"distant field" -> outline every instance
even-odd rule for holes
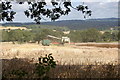
[[[57,46],[44,46],[32,43],[30,44],[26,43],[28,44],[16,44],[6,43],[2,43],[1,48],[2,46],[1,57],[1,58],[5,59],[18,58],[27,58],[31,60],[31,59],[35,62],[39,61],[38,60],[38,57],[41,56],[45,55],[46,54],[52,53],[53,57],[54,57],[58,64],[62,65],[66,65],[69,64],[71,65],[76,64],[74,65],[83,64],[95,64],[96,62],[99,63],[113,63],[117,64],[118,60],[118,46],[117,48],[118,44],[116,43],[96,43],[98,44],[94,43],[78,43],[74,45]],[[95,47],[96,46],[98,47]]]
[[[120,48],[120,47],[119,43],[115,42],[116,43],[76,43],[76,46],[92,46],[96,47],[109,48]]]

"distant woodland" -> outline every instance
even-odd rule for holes
[[[23,26],[27,25],[25,26],[34,25],[38,26],[42,25],[49,26],[47,25],[52,26],[61,27],[65,27],[72,30],[82,30],[90,28],[95,28],[99,30],[104,30],[108,29],[112,27],[114,27],[118,26],[116,27],[120,26],[118,23],[120,23],[120,19],[118,18],[104,18],[100,19],[93,19],[79,20],[64,20],[60,21],[48,22],[41,22],[41,24],[36,25],[36,23],[5,23],[1,25],[6,26]]]

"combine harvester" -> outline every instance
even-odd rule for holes
[[[51,42],[50,38],[51,39],[53,39],[60,40],[60,44],[64,44],[63,45],[66,43],[70,44],[70,38],[66,37],[63,37],[61,38],[50,35],[46,35],[48,36],[46,37],[50,39],[45,39],[42,41],[42,45],[45,46],[49,46]]]

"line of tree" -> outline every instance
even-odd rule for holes
[[[27,30],[14,30],[4,31],[3,29],[2,34],[2,42],[11,42],[15,43],[16,42],[20,43],[33,42],[38,42],[39,45],[40,41],[48,37],[46,36],[48,35],[52,35],[58,37],[66,36],[70,37],[72,43],[73,42],[99,42],[103,41],[105,42],[118,41],[118,33],[117,31],[110,33],[112,32],[104,32],[103,34],[98,30],[94,28],[85,30],[80,30],[74,31],[74,30],[69,33],[71,34],[66,34],[66,35],[62,33],[64,32],[60,31],[54,31],[51,29],[42,29],[36,28],[38,29],[33,29],[29,31]]]
[[[47,35],[52,35],[58,37],[60,37],[64,34],[62,32],[58,31],[54,31],[50,29],[40,29],[36,28],[38,29],[26,30],[18,30],[20,29],[16,30],[6,30],[8,31],[3,30],[1,31],[2,35],[2,42],[13,42],[14,45],[16,43],[14,42],[20,43],[35,42],[41,43],[40,42],[40,41],[47,38]]]
[[[111,32],[107,32],[107,31],[103,33],[102,33],[98,30],[94,28],[90,28],[92,29],[83,30],[79,30],[75,31],[74,30],[70,32],[72,33],[69,34],[70,39],[74,42],[105,42],[118,41],[118,31]]]

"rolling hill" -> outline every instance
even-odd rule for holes
[[[36,24],[39,25],[48,25],[53,26],[60,27],[64,26],[62,27],[66,27],[73,30],[81,30],[91,28],[95,28],[101,30],[109,29],[109,28],[117,26],[120,26],[118,23],[120,23],[120,18],[101,18],[99,19],[94,19],[80,20],[65,20],[50,22],[41,22],[41,24]],[[27,26],[31,25],[35,25],[35,23],[5,23],[1,25],[6,26],[22,26],[27,25]]]

